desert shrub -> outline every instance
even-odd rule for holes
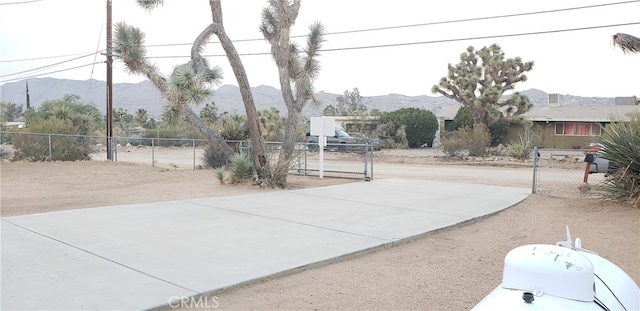
[[[231,183],[239,183],[248,181],[253,179],[255,175],[255,168],[253,162],[248,153],[241,152],[234,155],[231,159],[231,163],[229,164],[231,175]]]
[[[442,149],[445,154],[449,156],[462,156],[467,149],[468,142],[470,135],[471,130],[467,127],[463,127],[451,132],[446,132],[442,135],[441,140]]]
[[[78,128],[69,121],[58,119],[40,119],[30,124],[23,134],[14,134],[13,139],[13,146],[15,151],[13,160],[42,161],[67,161],[90,160],[90,154],[94,152],[93,147],[88,140],[81,136],[55,135],[58,134],[67,134],[76,132]],[[51,134],[51,155],[49,148],[49,135],[35,133],[47,133]]]
[[[475,124],[472,130],[468,127],[463,127],[451,132],[445,132],[441,138],[442,149],[445,154],[449,156],[462,156],[466,153],[471,156],[485,156],[490,142],[489,132],[484,124]]]
[[[486,126],[481,123],[475,124],[471,133],[471,136],[468,142],[468,151],[470,156],[485,156],[487,153],[487,149],[490,145],[491,139],[489,132]]]
[[[602,157],[616,164],[619,168],[615,173],[607,177],[605,181],[601,197],[607,199],[630,203],[632,205],[637,207],[640,206],[640,114],[632,114],[629,122],[612,122],[598,138],[598,142],[602,144]]]
[[[217,168],[225,166],[227,164],[227,160],[224,154],[217,145],[211,144],[207,144],[207,146],[205,147],[202,159],[205,164],[209,167],[213,168]]]

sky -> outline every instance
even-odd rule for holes
[[[447,72],[447,64],[458,64],[460,55],[470,45],[477,49],[496,43],[500,45],[507,58],[520,57],[525,61],[535,61],[534,69],[527,73],[528,81],[516,85],[516,92],[533,88],[548,92],[593,97],[640,96],[640,54],[625,54],[613,45],[611,38],[616,33],[626,33],[640,37],[640,1],[604,0],[524,1],[502,0],[456,0],[442,1],[406,0],[303,0],[292,36],[305,36],[312,22],[319,21],[325,26],[326,34],[320,57],[321,71],[315,82],[315,90],[339,94],[358,88],[362,96],[375,96],[393,93],[411,96],[432,95],[431,89]],[[105,49],[106,45],[106,14],[107,0],[0,0],[0,84],[35,77],[50,77],[79,80],[95,79],[106,81]],[[148,54],[164,74],[169,75],[174,66],[187,62],[191,44],[196,37],[211,21],[210,7],[207,0],[165,0],[165,5],[149,12],[139,8],[134,0],[112,0],[113,23],[123,21],[145,32]],[[261,12],[268,2],[264,0],[222,0],[225,29],[240,54],[252,87],[266,85],[279,88],[277,69],[270,55],[268,43],[263,40],[258,28]],[[212,64],[221,68],[224,75],[223,84],[237,85],[234,74],[215,36],[203,51]],[[122,62],[115,61],[113,83],[138,83],[146,78],[128,74]],[[547,13],[530,14],[513,17],[454,22],[450,21],[592,6],[613,3],[619,4]],[[294,38],[303,47],[305,38]]]

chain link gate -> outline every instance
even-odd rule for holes
[[[587,150],[583,149],[541,149],[535,148],[533,156],[533,172],[532,193],[560,197],[573,198],[596,197],[596,191],[594,191],[605,179],[604,174],[587,174],[588,183],[584,183],[586,166],[585,157]]]

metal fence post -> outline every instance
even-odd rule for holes
[[[49,157],[49,161],[50,161],[54,160],[52,158],[52,147],[51,134],[48,134],[48,141]]]
[[[151,139],[151,144],[152,150],[151,148],[152,162],[152,167],[155,166],[155,148],[154,139]]]
[[[196,144],[195,139],[192,140],[193,150],[193,170],[197,169],[196,168]]]
[[[534,147],[533,152],[533,170],[532,189],[532,194],[535,194],[536,192],[537,170],[539,158],[539,152],[537,147]]]

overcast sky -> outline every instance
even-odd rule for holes
[[[306,35],[311,22],[320,21],[325,25],[327,35],[320,58],[322,70],[315,84],[316,91],[339,93],[358,87],[363,96],[385,95],[391,93],[410,95],[431,95],[431,87],[447,74],[447,63],[458,63],[460,54],[469,46],[479,48],[498,42],[507,56],[535,62],[533,70],[527,74],[529,80],[516,86],[516,90],[535,88],[551,93],[599,97],[640,96],[640,54],[626,55],[612,45],[611,36],[619,32],[640,36],[640,0],[622,4],[525,16],[336,34],[340,32],[394,27],[492,16],[534,12],[624,2],[613,0],[516,1],[510,0],[458,0],[440,1],[410,0],[303,0],[299,16],[291,35]],[[0,83],[36,76],[84,80],[91,79],[105,80],[105,57],[98,53],[106,48],[106,0],[0,0]],[[148,54],[167,76],[174,66],[187,61],[191,42],[211,21],[209,2],[205,0],[166,0],[164,6],[149,13],[137,7],[134,0],[113,0],[113,22],[124,21],[143,30],[147,36]],[[262,38],[258,28],[262,8],[267,4],[267,0],[222,0],[225,27],[240,54],[252,86],[267,85],[279,88],[276,67],[268,53],[270,47]],[[238,84],[219,44],[213,42],[208,44],[204,54],[209,55],[210,63],[222,67],[224,74],[223,84]],[[116,62],[114,69],[114,83],[143,81],[144,77],[126,74],[122,62]],[[557,32],[553,31],[593,27],[588,30]],[[537,32],[550,32],[545,34],[505,36]],[[599,27],[619,24],[630,24],[616,27]],[[494,36],[488,39],[476,38]]]

